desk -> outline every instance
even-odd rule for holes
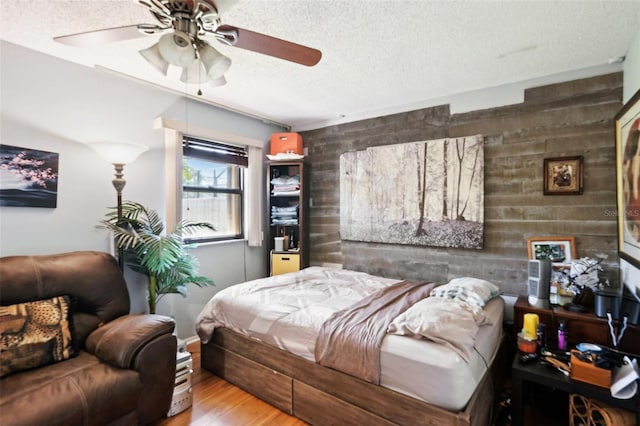
[[[526,364],[519,363],[519,353],[514,359],[512,366],[512,426],[521,426],[523,422],[524,397],[527,393],[528,385],[535,383],[551,388],[566,392],[569,394],[573,393],[604,402],[613,406],[623,408],[636,413],[636,424],[640,425],[640,396],[637,392],[634,398],[628,400],[616,399],[612,397],[608,388],[604,388],[573,380],[552,368],[537,361]]]
[[[514,306],[514,337],[523,327],[523,314],[528,313],[539,314],[540,322],[547,325],[547,333],[551,347],[555,345],[557,335],[556,331],[560,322],[565,322],[568,327],[569,342],[571,346],[584,342],[594,343],[608,347],[613,347],[610,335],[607,319],[598,317],[591,311],[586,313],[573,313],[560,306],[551,306],[547,308],[542,308],[530,305],[526,296],[519,296]],[[619,349],[632,354],[640,354],[640,327],[635,325],[629,325],[625,332]]]

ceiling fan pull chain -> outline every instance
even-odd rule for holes
[[[203,66],[200,62],[201,62],[201,57],[200,52],[197,46],[194,45],[196,54],[196,58],[195,60],[199,62],[198,71],[198,90],[197,94],[198,96],[202,96],[201,85],[202,80],[201,77],[201,73]]]

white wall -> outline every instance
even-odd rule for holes
[[[636,34],[627,52],[623,66],[623,102],[627,102],[640,88],[640,28],[636,33]]]
[[[190,287],[190,296],[185,299],[178,295],[168,295],[162,298],[158,306],[158,312],[172,312],[177,322],[178,335],[185,339],[195,335],[194,325],[198,315],[206,302],[217,292],[234,284],[262,277],[267,274],[267,258],[263,250],[248,247],[244,241],[202,245],[197,249],[200,265],[200,273],[213,279],[216,287],[207,287],[199,288],[194,286]],[[227,265],[221,268],[220,265]]]
[[[46,254],[78,250],[109,251],[109,238],[95,227],[110,207],[116,205],[116,193],[111,183],[114,168],[84,144],[96,140],[129,140],[148,145],[151,149],[124,168],[126,183],[122,198],[140,202],[164,215],[165,207],[164,133],[154,129],[154,120],[158,117],[179,120],[201,128],[212,128],[225,133],[267,141],[272,133],[284,130],[260,121],[192,100],[188,101],[178,95],[141,83],[98,70],[67,62],[2,41],[0,45],[0,143],[59,153],[59,175],[57,209],[10,207],[0,207],[0,256],[27,254]],[[193,249],[201,263],[201,273],[214,279],[216,287],[203,290],[193,287],[188,298],[163,300],[158,312],[174,316],[178,323],[179,337],[186,338],[195,335],[193,318],[215,291],[250,277],[264,276],[266,272],[266,249],[248,249],[243,241],[225,244],[207,245]],[[132,313],[146,310],[144,277],[129,271],[125,273],[132,301]]]

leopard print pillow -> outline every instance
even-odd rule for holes
[[[70,298],[66,296],[59,296],[48,299],[0,307],[0,377],[19,371],[37,367],[71,358],[77,354],[74,343]]]

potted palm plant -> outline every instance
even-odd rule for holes
[[[171,233],[165,233],[165,227],[157,212],[137,202],[126,201],[122,202],[122,217],[118,219],[116,207],[106,215],[107,219],[101,221],[99,227],[113,232],[115,243],[124,258],[125,263],[133,270],[148,276],[148,304],[150,313],[155,313],[158,301],[166,294],[180,294],[185,298],[188,284],[193,284],[199,287],[213,285],[213,281],[206,277],[197,275],[199,266],[197,258],[188,252],[189,246],[183,243],[183,237],[198,229],[215,229],[210,223],[204,222],[180,221]]]

